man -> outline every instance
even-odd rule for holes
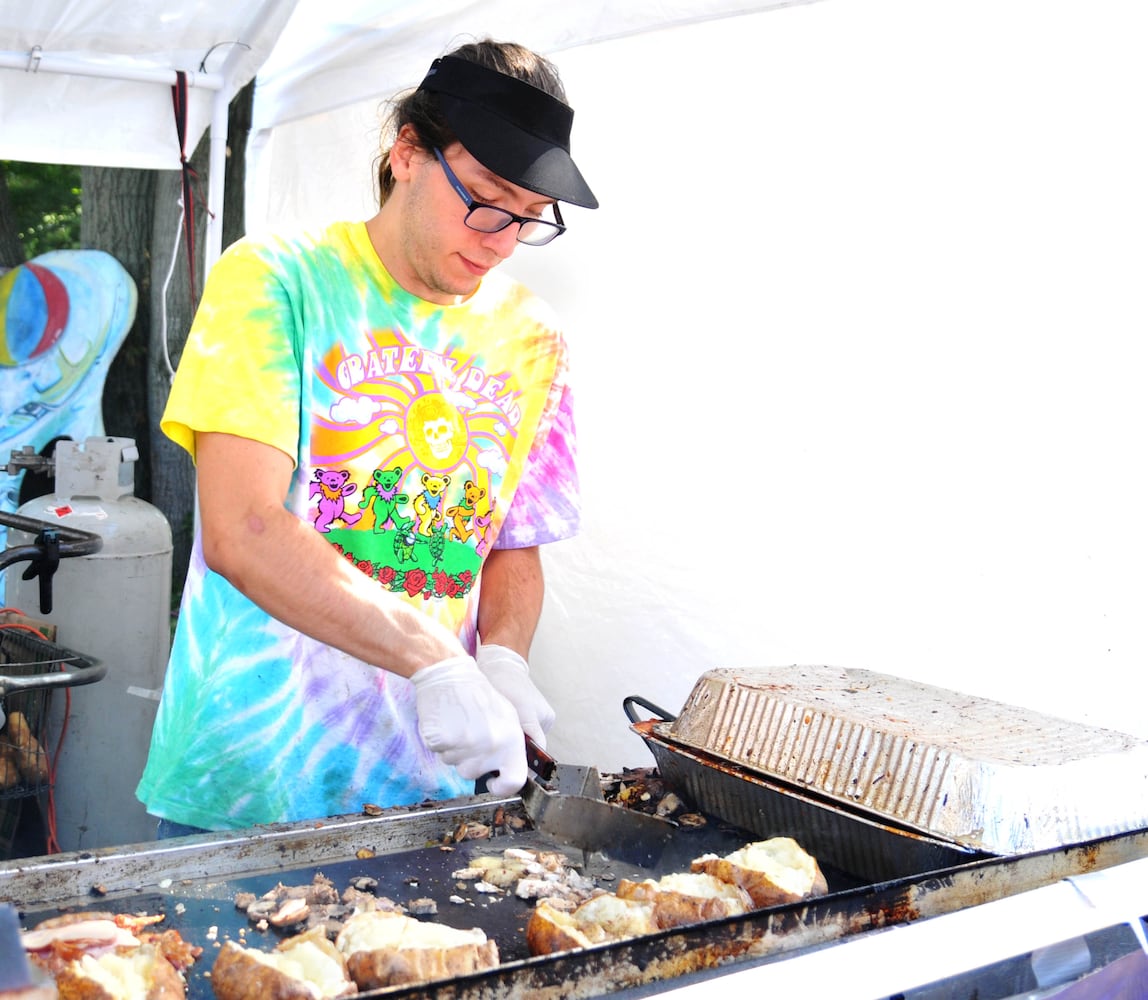
[[[545,305],[494,269],[523,242],[541,245],[563,232],[558,200],[594,209],[598,203],[568,153],[572,113],[552,65],[521,46],[482,40],[435,61],[421,85],[395,106],[393,146],[381,156],[379,212],[365,224],[338,223],[316,235],[239,242],[212,268],[161,426],[197,460],[199,526],[149,758],[137,793],[166,834],[310,818],[467,793],[481,775],[499,795],[518,791],[526,777],[523,731],[542,742],[555,713],[528,677],[527,657],[543,600],[538,545],[574,534],[579,514],[565,343]]]

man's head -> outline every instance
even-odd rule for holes
[[[486,169],[515,185],[558,202],[565,201],[582,207],[597,208],[598,202],[570,156],[570,130],[573,118],[557,70],[549,61],[521,45],[484,40],[460,46],[447,56],[435,60],[420,86],[396,104],[390,125],[394,135],[417,143],[427,152],[445,150],[457,142]],[[378,177],[380,203],[387,201],[395,182],[388,149],[382,156]]]

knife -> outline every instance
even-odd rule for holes
[[[600,776],[596,768],[561,764],[548,754],[529,736],[524,734],[527,763],[528,769],[544,782],[567,794],[602,799]],[[488,792],[488,782],[497,772],[492,772],[478,778],[475,783],[475,794],[484,794]]]
[[[609,858],[644,868],[656,867],[676,827],[669,821],[605,801],[601,798],[600,779],[596,768],[560,764],[526,737],[528,764],[536,777],[529,778],[520,793],[525,810],[535,827],[557,841],[582,850],[585,857],[598,851]],[[557,791],[550,791],[543,782],[549,778],[556,778]]]

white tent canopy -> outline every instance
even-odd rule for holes
[[[44,0],[34,4],[4,0],[0,5],[0,156],[11,160],[152,169],[179,169],[183,152],[190,156],[201,136],[211,126],[211,185],[208,197],[207,262],[218,254],[221,230],[222,182],[229,102],[266,60],[294,5],[283,0],[251,0],[222,3],[217,0],[191,0],[178,4],[127,3]],[[179,72],[187,81],[185,149],[181,150],[172,93]]]
[[[41,162],[176,170],[181,165],[170,90],[178,70],[187,73],[190,89],[188,145],[192,148],[211,122],[216,93],[228,102],[254,75],[269,54],[294,5],[280,0],[237,0],[231,3],[197,0],[176,4],[78,2],[51,0],[29,3],[0,2],[0,126],[0,147],[5,158]]]
[[[259,71],[259,96],[252,128],[257,132],[368,99],[376,100],[418,83],[431,60],[461,36],[511,39],[548,54],[648,32],[794,4],[795,0],[683,0],[619,3],[601,0],[572,4],[544,4],[523,0],[445,0],[430,5],[417,0],[342,0],[333,12],[331,3],[302,0],[271,56]]]
[[[260,150],[275,127],[367,99],[379,99],[415,82],[449,36],[464,33],[514,38],[548,53],[609,38],[786,4],[793,0],[734,3],[727,0],[679,0],[675,3],[540,5],[524,0],[458,0],[430,5],[413,0],[217,0],[190,0],[182,3],[55,0],[0,0],[0,156],[11,160],[176,170],[182,162],[170,92],[178,71],[185,74],[189,90],[185,146],[187,156],[210,126],[213,146],[207,247],[208,265],[218,253],[228,102],[258,73],[254,149]]]

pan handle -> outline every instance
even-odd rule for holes
[[[676,716],[643,697],[636,695],[626,696],[623,702],[623,709],[631,723],[636,723],[638,719],[638,712],[634,709],[634,705],[638,705],[657,715],[661,721],[674,721]]]

